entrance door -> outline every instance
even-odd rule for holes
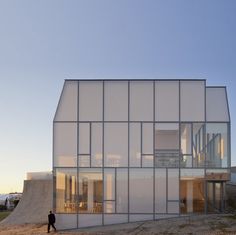
[[[209,182],[208,180],[207,185],[207,209],[208,213],[222,212],[224,209],[224,191],[225,183],[223,182]]]

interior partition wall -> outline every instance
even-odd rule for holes
[[[194,213],[209,213],[223,210],[225,197],[224,192],[224,183],[229,179],[230,155],[230,122],[227,97],[225,87],[206,87],[206,80],[150,80],[66,80],[62,92],[53,123],[53,134],[54,210],[56,214],[58,227],[63,229],[158,219]],[[218,99],[218,106],[214,103]]]

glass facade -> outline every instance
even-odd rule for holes
[[[66,80],[63,89],[54,120],[53,127],[53,160],[54,182],[54,210],[62,222],[58,224],[58,228],[74,228],[165,218],[190,213],[210,213],[224,210],[224,192],[225,182],[229,179],[230,157],[230,123],[227,97],[225,87],[205,87],[206,80]],[[220,108],[212,101],[219,91],[218,101]],[[219,115],[221,109],[223,113]]]

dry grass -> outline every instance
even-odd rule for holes
[[[0,211],[0,221],[1,221],[7,217],[11,212],[12,211]]]

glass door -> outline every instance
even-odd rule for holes
[[[222,212],[224,209],[224,182],[212,182],[208,181],[207,184],[207,212],[209,213]]]

